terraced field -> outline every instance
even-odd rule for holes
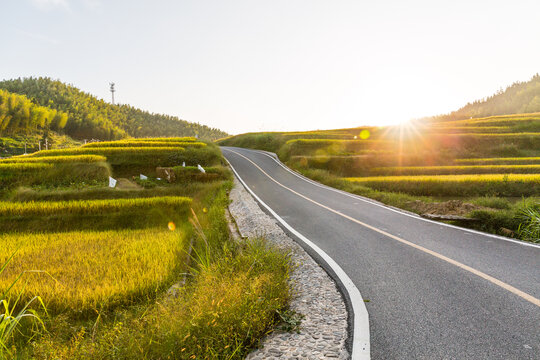
[[[0,160],[0,266],[0,317],[20,310],[20,304],[30,303],[32,311],[41,316],[43,323],[24,322],[18,325],[21,331],[8,337],[0,336],[0,358],[71,359],[117,358],[130,359],[153,358],[203,358],[209,354],[221,358],[239,359],[243,357],[274,324],[277,311],[285,307],[289,296],[287,257],[260,242],[239,244],[231,240],[224,212],[227,205],[231,174],[224,166],[220,150],[215,144],[199,142],[194,138],[162,138],[90,143],[80,147],[42,151]],[[169,175],[168,179],[157,176],[164,168]],[[109,176],[118,181],[115,187],[109,187]],[[167,291],[174,284],[176,296],[167,295]],[[208,310],[213,321],[210,325],[205,321]],[[255,318],[258,323],[255,328],[250,324]]]
[[[462,225],[472,226],[483,230],[528,239],[526,235],[520,235],[519,226],[524,214],[531,214],[540,208],[540,113],[510,115],[442,122],[430,121],[417,121],[393,127],[371,127],[287,133],[250,133],[227,138],[220,141],[222,145],[252,148],[276,152],[282,161],[305,175],[329,185],[370,197],[413,211],[427,207],[412,205],[415,201],[440,204],[440,212],[444,215],[444,201],[452,200],[479,203],[478,196],[489,197],[483,204],[492,204],[493,208],[480,205],[464,206],[463,216],[478,216],[478,212],[469,211],[475,207],[482,212],[483,223],[467,223]],[[513,221],[498,221],[507,224],[508,228],[487,219],[499,219],[504,217]]]

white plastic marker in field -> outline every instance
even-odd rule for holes
[[[198,168],[202,173],[206,173],[206,172],[203,167],[199,164],[198,163]]]
[[[116,184],[117,184],[117,180],[109,176],[109,187],[114,188],[115,188]]]
[[[182,164],[182,167],[185,167],[185,160]]]
[[[147,180],[148,178],[148,177],[142,174],[140,174],[140,179],[143,180]]]

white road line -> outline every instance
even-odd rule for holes
[[[540,244],[537,244],[524,241],[516,240],[497,235],[457,226],[424,218],[417,215],[410,214],[406,212],[377,202],[371,199],[354,194],[349,193],[317,182],[302,175],[292,170],[277,159],[268,152],[259,150],[249,150],[260,153],[270,158],[283,168],[297,177],[318,187],[333,191],[352,198],[357,199],[370,204],[378,206],[402,215],[427,222],[460,230],[464,232],[472,233],[486,236],[500,240],[506,241],[529,247],[540,248]]]
[[[226,149],[242,157],[251,163],[270,179],[280,186],[301,197],[329,211],[367,228],[386,236],[399,242],[407,245],[445,261],[462,269],[480,277],[512,293],[537,306],[540,307],[540,300],[527,293],[524,292],[504,282],[485,273],[436,252],[414,243],[401,238],[347,215],[340,212],[318,202],[280,183],[273,178],[255,163],[244,155],[229,149]]]
[[[243,180],[230,162],[226,159],[237,178],[258,202],[264,207],[287,229],[318,254],[332,270],[340,280],[348,295],[353,314],[353,330],[351,359],[370,359],[370,338],[368,313],[362,297],[358,289],[353,282],[340,266],[323,250],[291,226],[255,194]],[[236,152],[226,149],[227,151]]]

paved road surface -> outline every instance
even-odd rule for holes
[[[540,246],[528,246],[494,237],[434,223],[311,183],[289,172],[267,154],[252,150],[222,147],[224,155],[253,192],[290,225],[321,248],[337,262],[357,286],[366,302],[369,318],[372,359],[540,359]]]

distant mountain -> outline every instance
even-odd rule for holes
[[[150,113],[127,105],[113,105],[84,92],[73,86],[48,78],[26,78],[0,81],[0,89],[4,89],[12,93],[24,95],[34,103],[67,114],[67,120],[63,129],[66,134],[76,139],[89,139],[112,140],[128,137],[187,136],[193,136],[198,135],[200,139],[214,140],[228,135],[223,131],[203,125],[182,120],[174,116]]]
[[[434,119],[443,121],[467,119],[471,117],[475,118],[501,115],[540,112],[540,74],[535,74],[530,81],[524,82],[517,82],[508,87],[503,91],[502,89],[492,96],[469,103],[458,110],[446,115],[435,116]]]

